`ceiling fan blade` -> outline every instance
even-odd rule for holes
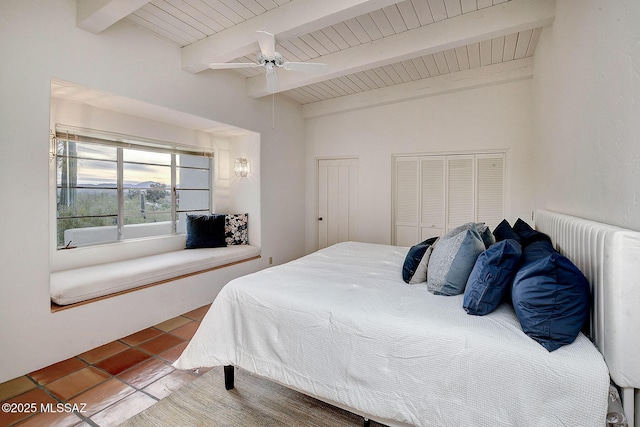
[[[257,35],[258,41],[262,55],[266,58],[271,59],[275,58],[275,40],[274,35],[265,31],[257,31]]]
[[[248,68],[252,68],[259,67],[263,66],[261,64],[253,63],[236,63],[233,62],[229,63],[212,63],[208,65],[212,69],[229,69]]]
[[[276,71],[276,67],[270,66],[266,66],[266,86],[269,93],[275,93],[279,91],[279,84],[278,77]]]
[[[328,68],[327,64],[322,63],[300,62],[284,62],[282,67],[287,70],[304,72],[321,73],[326,72],[327,68]]]

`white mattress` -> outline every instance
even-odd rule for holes
[[[235,365],[325,400],[338,403],[370,418],[422,426],[603,426],[605,422],[609,376],[603,357],[582,333],[574,343],[550,353],[523,333],[511,307],[505,303],[488,316],[468,316],[462,307],[462,296],[437,296],[427,292],[426,284],[408,285],[401,280],[401,268],[408,248],[348,242],[330,247],[284,265],[268,269],[234,280],[222,289],[192,340],[174,366],[184,369],[221,365]]]

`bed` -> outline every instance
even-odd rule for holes
[[[540,230],[550,235],[560,251],[573,258],[592,283],[595,307],[592,322],[596,346],[581,332],[573,343],[550,352],[524,334],[510,304],[502,304],[488,316],[469,316],[462,308],[462,295],[445,297],[427,292],[424,284],[406,285],[399,276],[408,248],[352,242],[340,243],[291,262],[233,280],[221,290],[187,348],[174,364],[179,370],[221,365],[242,368],[342,408],[390,426],[605,426],[610,376],[623,388],[627,413],[633,421],[632,404],[640,367],[633,362],[638,353],[640,340],[634,336],[638,315],[616,304],[640,304],[636,285],[639,273],[640,234],[554,213],[539,211],[535,218]],[[627,288],[626,299],[613,301],[609,296],[617,294]]]

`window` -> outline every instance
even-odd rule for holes
[[[178,233],[185,233],[186,213],[207,213],[211,211],[213,162],[211,153],[199,153],[181,150],[160,144],[107,135],[91,136],[57,130],[56,134],[57,200],[57,245],[59,249],[119,241],[129,239]]]
[[[485,222],[492,230],[504,217],[505,195],[505,152],[498,153],[406,156],[395,156],[393,212],[394,217],[393,236],[394,245],[411,246],[430,237],[441,235],[454,228],[467,222]]]

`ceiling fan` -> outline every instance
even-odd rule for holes
[[[248,63],[213,63],[208,66],[212,69],[227,69],[250,68],[263,67],[266,72],[266,84],[269,92],[274,93],[278,90],[278,80],[276,72],[276,68],[282,68],[286,70],[306,72],[321,73],[327,69],[327,64],[320,63],[300,62],[289,62],[284,60],[281,54],[275,51],[275,36],[265,31],[257,31],[257,39],[260,49],[257,59],[257,63],[250,62]]]

